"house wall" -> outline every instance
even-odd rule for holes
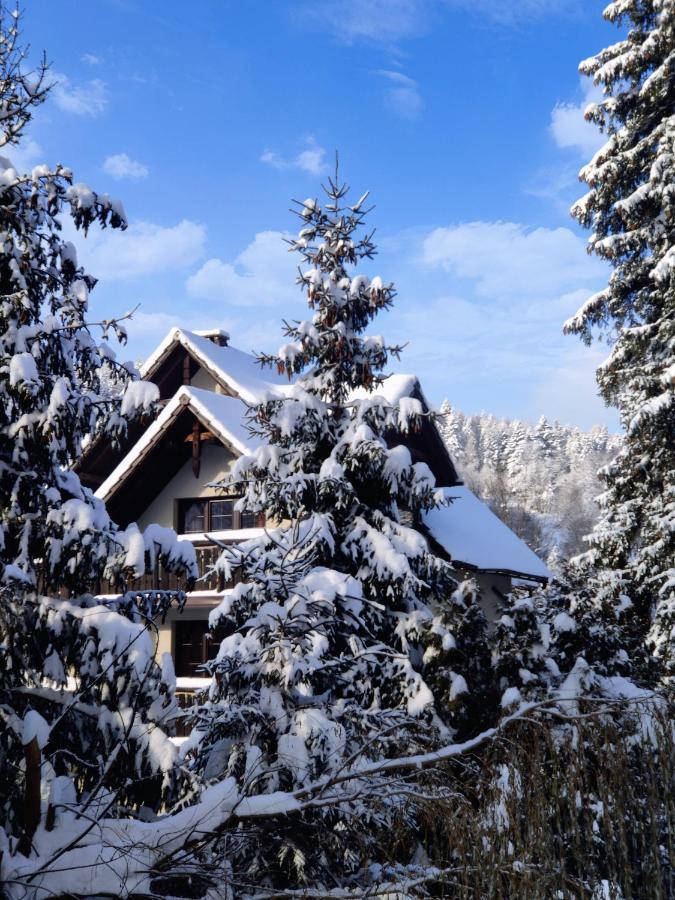
[[[504,602],[500,595],[508,595],[512,588],[510,576],[499,574],[479,573],[474,576],[480,589],[481,595],[480,604],[490,625],[493,626],[500,617],[504,609]]]
[[[211,610],[221,602],[222,594],[214,599],[193,595],[188,598],[187,603],[182,613],[178,612],[175,608],[170,610],[164,622],[158,624],[156,651],[156,658],[161,659],[162,652],[168,652],[173,655],[175,649],[174,644],[175,622],[180,618],[188,620],[207,620]]]
[[[203,444],[201,453],[200,474],[196,479],[192,470],[192,461],[188,460],[162,490],[138,519],[139,528],[143,529],[153,522],[166,527],[174,527],[175,500],[197,497],[219,497],[218,491],[208,486],[209,482],[220,480],[228,473],[236,457],[231,451],[221,445]]]
[[[203,368],[199,368],[195,374],[191,379],[190,384],[195,387],[217,393],[223,393],[219,383]]]
[[[160,662],[164,651],[172,655],[174,651],[173,644],[173,624],[168,619],[163,622],[158,623],[157,633],[156,656]]]

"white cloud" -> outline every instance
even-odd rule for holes
[[[398,71],[388,70],[377,70],[377,74],[386,79],[390,83],[385,93],[385,102],[388,108],[401,118],[412,120],[419,118],[422,110],[422,101],[417,82],[413,79]]]
[[[149,173],[148,168],[141,163],[131,158],[125,153],[121,153],[106,157],[103,166],[103,170],[112,177],[117,180],[127,179],[134,180],[138,180],[147,177]]]
[[[426,13],[431,4],[426,0],[320,0],[304,7],[303,11],[312,19],[327,27],[338,40],[349,43],[363,39],[379,43],[390,44],[422,34],[427,28]]]
[[[74,238],[81,260],[87,271],[95,277],[109,281],[117,281],[187,269],[204,256],[206,237],[206,227],[188,220],[183,220],[174,226],[165,227],[149,222],[135,222],[125,232],[109,229],[103,231],[91,230],[85,240],[80,233]],[[63,229],[68,240],[74,229],[69,225]]]
[[[81,61],[89,65],[95,66],[101,64],[102,60],[99,56],[90,53],[86,53],[81,56]]]
[[[454,9],[464,9],[487,18],[496,24],[509,26],[543,16],[577,11],[581,5],[581,0],[313,0],[302,7],[303,16],[327,28],[337,40],[348,43],[364,40],[391,46],[403,41],[424,35],[438,16]]]
[[[596,103],[603,97],[601,88],[594,86],[590,80],[584,79],[581,86],[584,95],[582,100],[577,104],[571,103],[557,103],[551,113],[550,132],[556,144],[562,148],[575,148],[582,156],[590,157],[603,145],[606,139],[594,124],[587,122],[584,117],[584,113],[589,104]]]
[[[524,225],[508,222],[488,222],[478,221],[450,227],[437,228],[424,239],[420,261],[424,264],[442,268],[462,278],[474,280],[477,295],[486,297],[551,296],[595,281],[605,273],[604,266],[586,254],[584,241],[568,228],[549,229],[545,228],[527,229]]]
[[[288,246],[283,239],[286,235],[276,231],[265,231],[257,234],[252,242],[231,263],[215,258],[209,259],[186,283],[187,292],[194,297],[211,301],[255,308],[274,305],[296,304],[301,296],[295,284],[297,272],[297,260],[288,251]]]
[[[306,148],[291,159],[285,159],[275,152],[270,150],[265,150],[260,158],[261,161],[279,170],[290,169],[299,169],[312,175],[319,176],[323,174],[327,168],[325,161],[325,149],[318,145],[313,137],[309,136],[306,140]]]
[[[495,414],[536,418],[541,414],[585,425],[601,421],[613,426],[615,419],[596,397],[594,371],[600,352],[582,347],[576,339],[562,336],[562,324],[607,277],[603,266],[586,256],[583,240],[567,229],[533,229],[511,223],[473,222],[421,233],[409,231],[382,241],[376,269],[396,282],[400,294],[393,310],[377,325],[391,342],[409,343],[400,364],[392,360],[392,369],[418,373],[430,400],[440,402],[443,396],[467,411],[487,410]],[[213,258],[188,270],[183,297],[178,282],[165,282],[129,324],[130,354],[145,356],[173,324],[193,328],[223,327],[231,333],[233,345],[248,350],[272,349],[284,340],[278,317],[303,318],[306,314],[306,299],[295,283],[297,255],[289,252],[280,231],[259,232],[240,254],[226,259]],[[135,265],[135,272],[180,267],[144,252],[142,265]],[[127,253],[116,256],[107,248],[105,264],[131,266]],[[184,261],[189,256],[173,241],[167,253]],[[93,275],[106,274],[92,258],[90,269]]]
[[[612,415],[597,399],[592,365],[585,363],[574,383],[573,374],[576,359],[586,360],[585,351],[576,339],[562,335],[562,323],[607,280],[607,267],[586,254],[584,240],[569,229],[529,228],[520,224],[482,221],[437,228],[423,233],[407,231],[400,242],[393,238],[383,243],[377,269],[397,283],[398,297],[388,323],[381,326],[390,340],[408,344],[398,370],[418,373],[429,398],[439,403],[443,396],[467,412],[482,410],[511,417],[536,417],[542,414],[584,424],[593,421],[613,423]],[[565,383],[575,392],[579,409],[574,413],[575,397],[565,395]]]
[[[101,79],[95,79],[77,84],[73,84],[67,76],[61,73],[52,72],[53,86],[51,96],[59,109],[77,115],[96,117],[104,111],[108,102],[106,85]]]

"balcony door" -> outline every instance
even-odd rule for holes
[[[208,620],[185,620],[179,619],[175,624],[175,660],[175,672],[177,677],[209,677],[205,671],[198,671],[198,667],[210,659],[215,652],[215,647],[208,635]]]

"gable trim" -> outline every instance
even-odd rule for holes
[[[227,395],[237,398],[247,404],[255,402],[255,398],[242,396],[241,386],[229,377],[227,371],[215,365],[211,359],[191,340],[189,333],[179,328],[173,328],[140,368],[141,379],[150,380],[162,363],[176,346],[182,346],[192,357],[214,380]]]

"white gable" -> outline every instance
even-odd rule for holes
[[[177,343],[187,349],[206,371],[210,373],[219,383],[226,387],[248,404],[255,404],[276,396],[283,395],[288,386],[288,380],[272,370],[262,370],[253,355],[229,346],[219,346],[208,338],[176,327],[167,336],[141,367],[141,377],[152,379],[152,374]]]
[[[221,441],[240,455],[249,451],[254,445],[243,417],[245,409],[239,399],[218,394],[189,386],[183,386],[166,405],[158,417],[147,429],[142,436],[101,485],[95,493],[97,497],[106,500],[158,442],[167,426],[186,408],[193,412]]]

